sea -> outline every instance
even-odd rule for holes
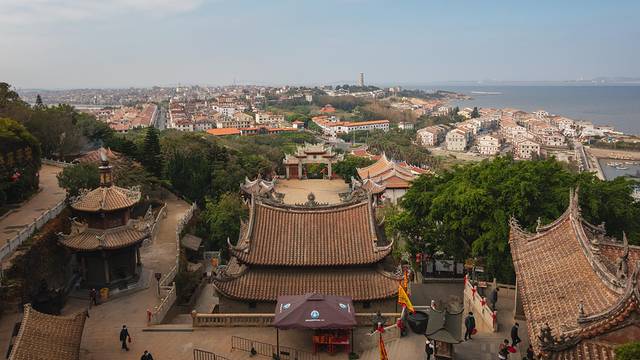
[[[640,85],[632,85],[463,85],[459,86],[441,85],[418,86],[412,87],[428,91],[439,90],[447,90],[465,94],[471,96],[472,100],[453,101],[453,105],[463,107],[472,107],[515,108],[527,111],[545,110],[551,114],[561,115],[576,120],[589,121],[598,125],[609,125],[624,133],[640,135]]]

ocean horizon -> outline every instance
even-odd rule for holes
[[[461,107],[470,107],[515,108],[530,112],[542,109],[552,114],[561,115],[576,120],[588,121],[600,125],[609,125],[624,133],[640,135],[640,85],[425,85],[412,87],[426,91],[437,90],[444,90],[456,92],[471,96],[473,100],[456,100],[451,103]]]

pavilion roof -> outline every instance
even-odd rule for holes
[[[407,188],[410,186],[410,182],[416,178],[416,176],[409,167],[389,160],[384,153],[375,163],[363,168],[357,168],[358,176],[362,179],[370,178],[374,180],[379,184],[386,186],[388,188]]]
[[[136,189],[127,189],[111,185],[113,186],[101,186],[93,190],[81,194],[72,201],[71,207],[79,211],[90,212],[113,211],[131,207],[137,204],[141,197],[141,192]]]
[[[143,220],[130,220],[127,225],[108,229],[101,229],[89,228],[87,224],[73,222],[71,233],[67,235],[62,235],[59,239],[60,244],[68,248],[78,251],[113,250],[130,246],[142,241],[150,236],[148,223]]]
[[[311,268],[258,268],[232,264],[222,276],[213,280],[214,284],[218,291],[228,297],[248,301],[276,301],[278,296],[287,295],[299,295],[307,293],[318,293],[330,295],[351,297],[355,301],[367,301],[397,296],[398,286],[401,278],[374,267],[329,268],[325,269]]]
[[[274,190],[274,185],[275,185],[274,181],[267,181],[263,179],[259,178],[259,177],[252,181],[245,177],[244,183],[240,185],[241,189],[248,194],[253,194],[260,195],[268,193]]]
[[[518,294],[521,298],[534,351],[554,359],[577,359],[582,354],[594,352],[597,346],[593,339],[616,328],[633,312],[637,312],[640,295],[637,285],[638,266],[629,266],[630,271],[616,271],[617,265],[629,263],[629,259],[640,259],[640,249],[629,250],[629,256],[623,257],[628,245],[611,245],[604,234],[604,228],[592,225],[582,219],[578,203],[577,192],[571,192],[569,206],[563,215],[549,225],[538,227],[536,233],[529,233],[521,229],[515,221],[511,221],[510,242],[512,256],[516,273]],[[603,350],[590,359],[610,359],[610,351]]]
[[[9,360],[36,360],[40,359],[53,360],[76,360],[80,358],[80,348],[82,335],[87,314],[86,310],[71,316],[57,316],[41,313],[33,309],[30,304],[25,304],[24,309],[24,314],[19,331],[9,356]]]
[[[99,164],[101,161],[101,154],[106,154],[107,158],[111,160],[117,160],[121,157],[118,153],[114,152],[109,148],[99,147],[101,148],[88,152],[81,157],[74,159],[73,163],[74,162],[81,163],[95,163]]]
[[[333,205],[287,205],[252,196],[249,222],[243,225],[239,241],[236,246],[230,246],[232,254],[244,263],[260,265],[295,266],[326,266],[368,264],[377,263],[391,252],[391,244],[387,244],[382,231],[378,229],[375,219],[374,210],[369,198],[355,200],[351,202]]]

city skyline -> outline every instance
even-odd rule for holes
[[[391,5],[384,1],[354,0],[334,0],[320,3],[284,1],[179,1],[119,0],[107,2],[67,0],[0,0],[4,11],[0,16],[0,46],[9,50],[0,59],[1,79],[19,88],[110,88],[184,84],[225,85],[234,84],[285,85],[357,84],[360,72],[366,73],[366,84],[427,84],[462,81],[530,82],[575,80],[602,77],[640,77],[640,70],[634,62],[640,53],[640,46],[635,45],[640,29],[633,19],[640,5],[629,1],[618,2],[616,7],[596,2],[565,2],[561,4],[545,1],[528,4],[459,2],[455,4],[411,1]]]

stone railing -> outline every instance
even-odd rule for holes
[[[15,251],[15,249],[19,246],[50,220],[58,215],[67,206],[64,200],[62,200],[53,207],[33,220],[34,221],[21,230],[4,245],[0,249],[0,261],[3,260]]]
[[[155,240],[157,233],[159,229],[159,222],[162,216],[166,217],[166,209],[167,207],[166,202],[161,208],[157,215],[155,220],[150,230],[152,241]]]
[[[166,295],[162,299],[159,305],[155,306],[150,319],[151,324],[160,324],[164,319],[168,312],[171,308],[177,299],[175,281],[171,286],[166,288]]]
[[[498,332],[497,311],[492,310],[488,301],[487,298],[478,294],[478,290],[477,286],[472,285],[467,275],[465,275],[464,282],[464,306],[467,311],[472,311],[476,319],[476,326],[480,329],[485,329],[491,332]],[[478,319],[482,323],[478,325]]]
[[[73,164],[68,162],[55,160],[53,159],[41,158],[42,165],[43,164],[44,164],[61,167],[67,167],[73,165]]]
[[[191,315],[193,327],[259,327],[270,326],[275,314],[267,313],[254,313],[217,314],[199,313],[193,311]],[[372,320],[376,313],[356,313],[357,326],[372,326]],[[399,313],[385,313],[381,314],[386,318],[388,324],[394,323],[402,315]]]
[[[154,307],[149,318],[149,322],[152,324],[160,324],[164,319],[169,310],[174,304],[177,298],[175,282],[173,281],[179,269],[180,249],[180,235],[186,225],[191,219],[198,206],[194,203],[191,206],[179,220],[176,229],[176,257],[174,266],[160,279],[159,283],[161,300],[160,304]]]

